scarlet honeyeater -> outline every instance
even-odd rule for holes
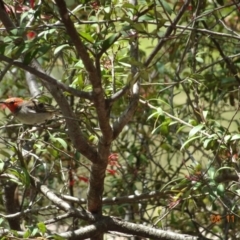
[[[48,104],[42,103],[35,100],[24,100],[21,98],[16,97],[12,97],[0,102],[0,103],[4,104],[19,121],[25,124],[32,125],[42,123],[46,121],[47,120],[52,118],[55,113],[56,115],[58,111],[52,106]]]

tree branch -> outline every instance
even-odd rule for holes
[[[122,130],[125,125],[131,120],[137,106],[138,101],[139,99],[138,95],[139,87],[140,86],[136,85],[134,87],[132,100],[129,105],[127,110],[119,117],[117,121],[114,122],[113,127],[113,139],[117,139],[116,138]],[[155,48],[151,53],[147,59],[144,64],[145,67],[149,66],[149,65],[154,58],[160,50],[171,34],[175,28],[175,27],[177,23],[181,18],[190,2],[190,0],[186,0],[175,19],[173,20],[173,24],[169,26],[164,36],[159,42]],[[135,83],[139,80],[140,74],[136,73],[133,79],[134,84]]]
[[[25,72],[26,80],[27,83],[32,97],[38,96],[40,92],[39,89],[36,79],[36,77],[28,72]],[[3,1],[1,0],[0,9],[0,19],[8,32],[9,32],[13,29],[15,29],[15,25],[14,24],[9,17],[5,10]]]
[[[178,14],[174,20],[173,19],[172,23],[167,29],[165,34],[161,39],[155,48],[151,53],[147,59],[144,64],[145,67],[149,66],[149,65],[154,58],[157,54],[164,44],[168,39],[168,38],[175,29],[176,27],[176,25],[181,18],[189,4],[191,0],[185,0],[185,1],[178,13]]]
[[[99,125],[103,135],[103,142],[110,144],[112,140],[112,129],[109,123],[109,116],[108,111],[105,100],[105,96],[101,81],[101,73],[97,71],[97,70],[92,61],[85,47],[80,38],[78,33],[75,28],[73,23],[70,18],[69,13],[67,9],[66,4],[64,0],[56,0],[56,3],[59,9],[59,12],[66,29],[66,31],[70,37],[79,55],[82,60],[85,67],[89,75],[89,79],[93,87],[93,98],[97,113],[99,121]]]
[[[113,124],[113,139],[116,139],[117,137],[121,132],[124,127],[132,118],[135,112],[138,105],[139,97],[139,87],[138,83],[135,83],[133,88],[133,92],[132,96],[131,101],[128,107],[122,114]]]
[[[44,185],[36,178],[32,176],[31,177],[31,181],[32,185],[48,199],[56,205],[57,207],[65,212],[68,212],[72,217],[73,215],[87,221],[91,221],[91,222],[95,221],[95,216],[90,213],[86,211],[81,211],[77,209],[74,208],[66,202],[64,201],[60,198],[52,191],[45,185]]]
[[[207,238],[196,237],[184,234],[174,233],[175,232],[161,230],[139,224],[131,223],[120,220],[116,218],[110,217],[102,217],[99,221],[93,224],[86,227],[81,228],[77,230],[56,234],[64,238],[71,238],[71,240],[83,239],[89,237],[93,237],[96,233],[98,234],[102,232],[115,231],[128,234],[131,234],[135,236],[150,238],[165,240],[203,240],[203,239],[207,240]]]
[[[68,86],[54,78],[46,74],[42,69],[40,70],[30,66],[26,65],[23,63],[19,61],[14,60],[5,56],[1,54],[0,55],[0,60],[4,61],[14,66],[16,66],[20,68],[33,74],[38,77],[43,81],[45,82],[56,86],[64,91],[65,91],[75,96],[87,99],[91,101],[92,101],[92,94],[88,92],[80,91],[71,87]]]
[[[230,72],[231,72],[235,79],[238,83],[239,85],[240,83],[240,78],[238,77],[238,73],[237,69],[230,59],[230,58],[227,57],[223,51],[220,45],[215,39],[216,38],[211,38],[212,41],[216,47],[219,52],[221,56],[224,60]],[[203,25],[207,30],[208,28],[208,27],[205,21],[203,21]]]
[[[122,130],[127,123],[131,120],[137,108],[139,99],[139,82],[137,81],[133,84],[132,89],[132,95],[130,103],[127,108],[117,120],[113,124],[113,139],[117,139],[116,138]],[[138,37],[135,31],[136,30],[132,30],[134,38],[134,40],[129,41],[130,47],[130,56],[138,62],[139,58]],[[131,68],[131,72],[133,76],[138,74],[137,73],[139,72],[137,66],[132,65]],[[129,0],[129,3],[136,6],[138,1],[134,0]],[[133,16],[133,18],[137,18],[137,16]]]
[[[15,28],[15,26],[9,17],[5,10],[4,3],[2,0],[0,0],[0,19],[8,32],[13,29]]]

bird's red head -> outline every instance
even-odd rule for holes
[[[4,101],[1,101],[0,103],[4,104],[7,108],[8,107],[9,110],[14,113],[18,110],[20,106],[23,102],[24,100],[20,98],[12,97],[13,98],[9,98]]]

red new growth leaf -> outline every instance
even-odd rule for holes
[[[117,161],[118,159],[118,154],[117,153],[113,153],[109,155],[108,159],[109,161],[112,160]]]
[[[91,5],[94,10],[98,10],[100,6],[98,2],[99,1],[94,1],[96,2],[92,2]]]
[[[108,159],[108,163],[111,167],[112,168],[115,166],[117,168],[121,168],[121,167],[118,162],[118,155],[117,153],[113,153],[109,155]],[[113,169],[107,169],[106,170],[109,174],[114,175],[117,173],[117,170]]]
[[[20,13],[28,11],[30,8],[28,6],[22,5],[17,5],[15,8],[16,13]]]
[[[111,166],[121,167],[118,162],[118,154],[117,153],[113,153],[109,155],[108,160],[108,164]]]
[[[27,33],[27,37],[29,41],[30,40],[34,38],[35,38],[36,34],[37,36],[36,32],[32,31],[28,31]]]
[[[114,176],[116,173],[117,175],[117,170],[110,169],[106,169],[106,171],[110,174]]]
[[[35,0],[30,0],[29,3],[31,8],[34,8],[35,2]]]
[[[177,199],[175,200],[174,200],[168,204],[168,207],[171,209],[175,208],[179,203],[180,203],[181,199]]]
[[[12,12],[13,8],[12,6],[7,6],[5,3],[4,8],[5,6],[5,11],[9,14]]]
[[[78,175],[78,179],[81,181],[85,181],[84,182],[88,183],[88,181],[89,181],[87,177],[79,176]]]

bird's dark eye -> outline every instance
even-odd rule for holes
[[[8,103],[13,104],[15,103],[15,101],[11,101]]]

